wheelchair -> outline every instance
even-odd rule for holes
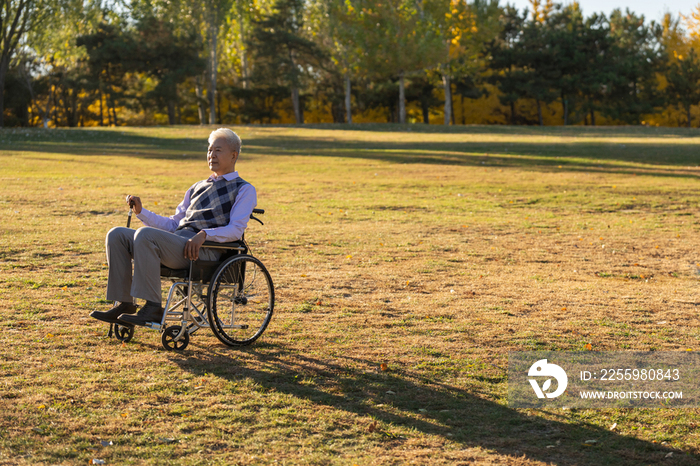
[[[188,346],[191,335],[203,328],[209,328],[222,343],[232,347],[249,345],[259,338],[267,327],[273,315],[275,295],[271,276],[262,262],[250,254],[244,235],[239,241],[227,243],[205,241],[202,247],[219,250],[223,253],[218,261],[190,261],[189,269],[171,269],[161,265],[161,279],[171,281],[161,322],[149,322],[144,327],[161,332],[161,341],[164,349],[182,351]],[[116,323],[111,325],[109,335],[127,343],[133,338],[135,327]],[[253,214],[264,214],[264,209],[254,209],[250,218],[262,224]]]

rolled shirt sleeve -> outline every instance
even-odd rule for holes
[[[177,206],[175,215],[169,217],[165,217],[154,213],[144,208],[142,210],[137,216],[145,225],[170,232],[175,232],[177,229],[180,221],[185,215],[186,211],[190,204],[190,194],[194,184],[185,194],[182,202]]]

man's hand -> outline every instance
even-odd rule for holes
[[[132,195],[127,195],[126,198],[126,202],[133,210],[137,215],[141,213],[142,208],[142,204],[140,198]]]
[[[206,232],[202,230],[193,237],[186,242],[184,249],[184,258],[192,260],[197,260],[199,256],[199,252],[202,245],[206,239]]]

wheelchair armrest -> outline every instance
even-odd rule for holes
[[[246,249],[242,242],[238,241],[234,242],[223,242],[205,241],[202,246],[202,247],[214,249],[233,250],[244,250]]]

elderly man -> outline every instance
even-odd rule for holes
[[[220,242],[232,242],[241,238],[257,201],[256,190],[252,185],[240,178],[235,168],[241,146],[241,139],[230,129],[220,128],[210,134],[207,156],[208,166],[213,173],[208,179],[196,183],[188,189],[173,216],[163,217],[143,208],[140,197],[130,195],[125,199],[146,226],[135,230],[119,227],[110,230],[106,238],[106,248],[109,271],[106,298],[119,304],[107,311],[94,311],[89,315],[104,322],[131,325],[144,325],[149,322],[160,322],[162,317],[160,270],[161,264],[174,269],[188,268],[190,259],[217,260],[219,253],[206,249],[200,249],[205,240]],[[138,312],[132,298],[145,299],[146,303]]]

